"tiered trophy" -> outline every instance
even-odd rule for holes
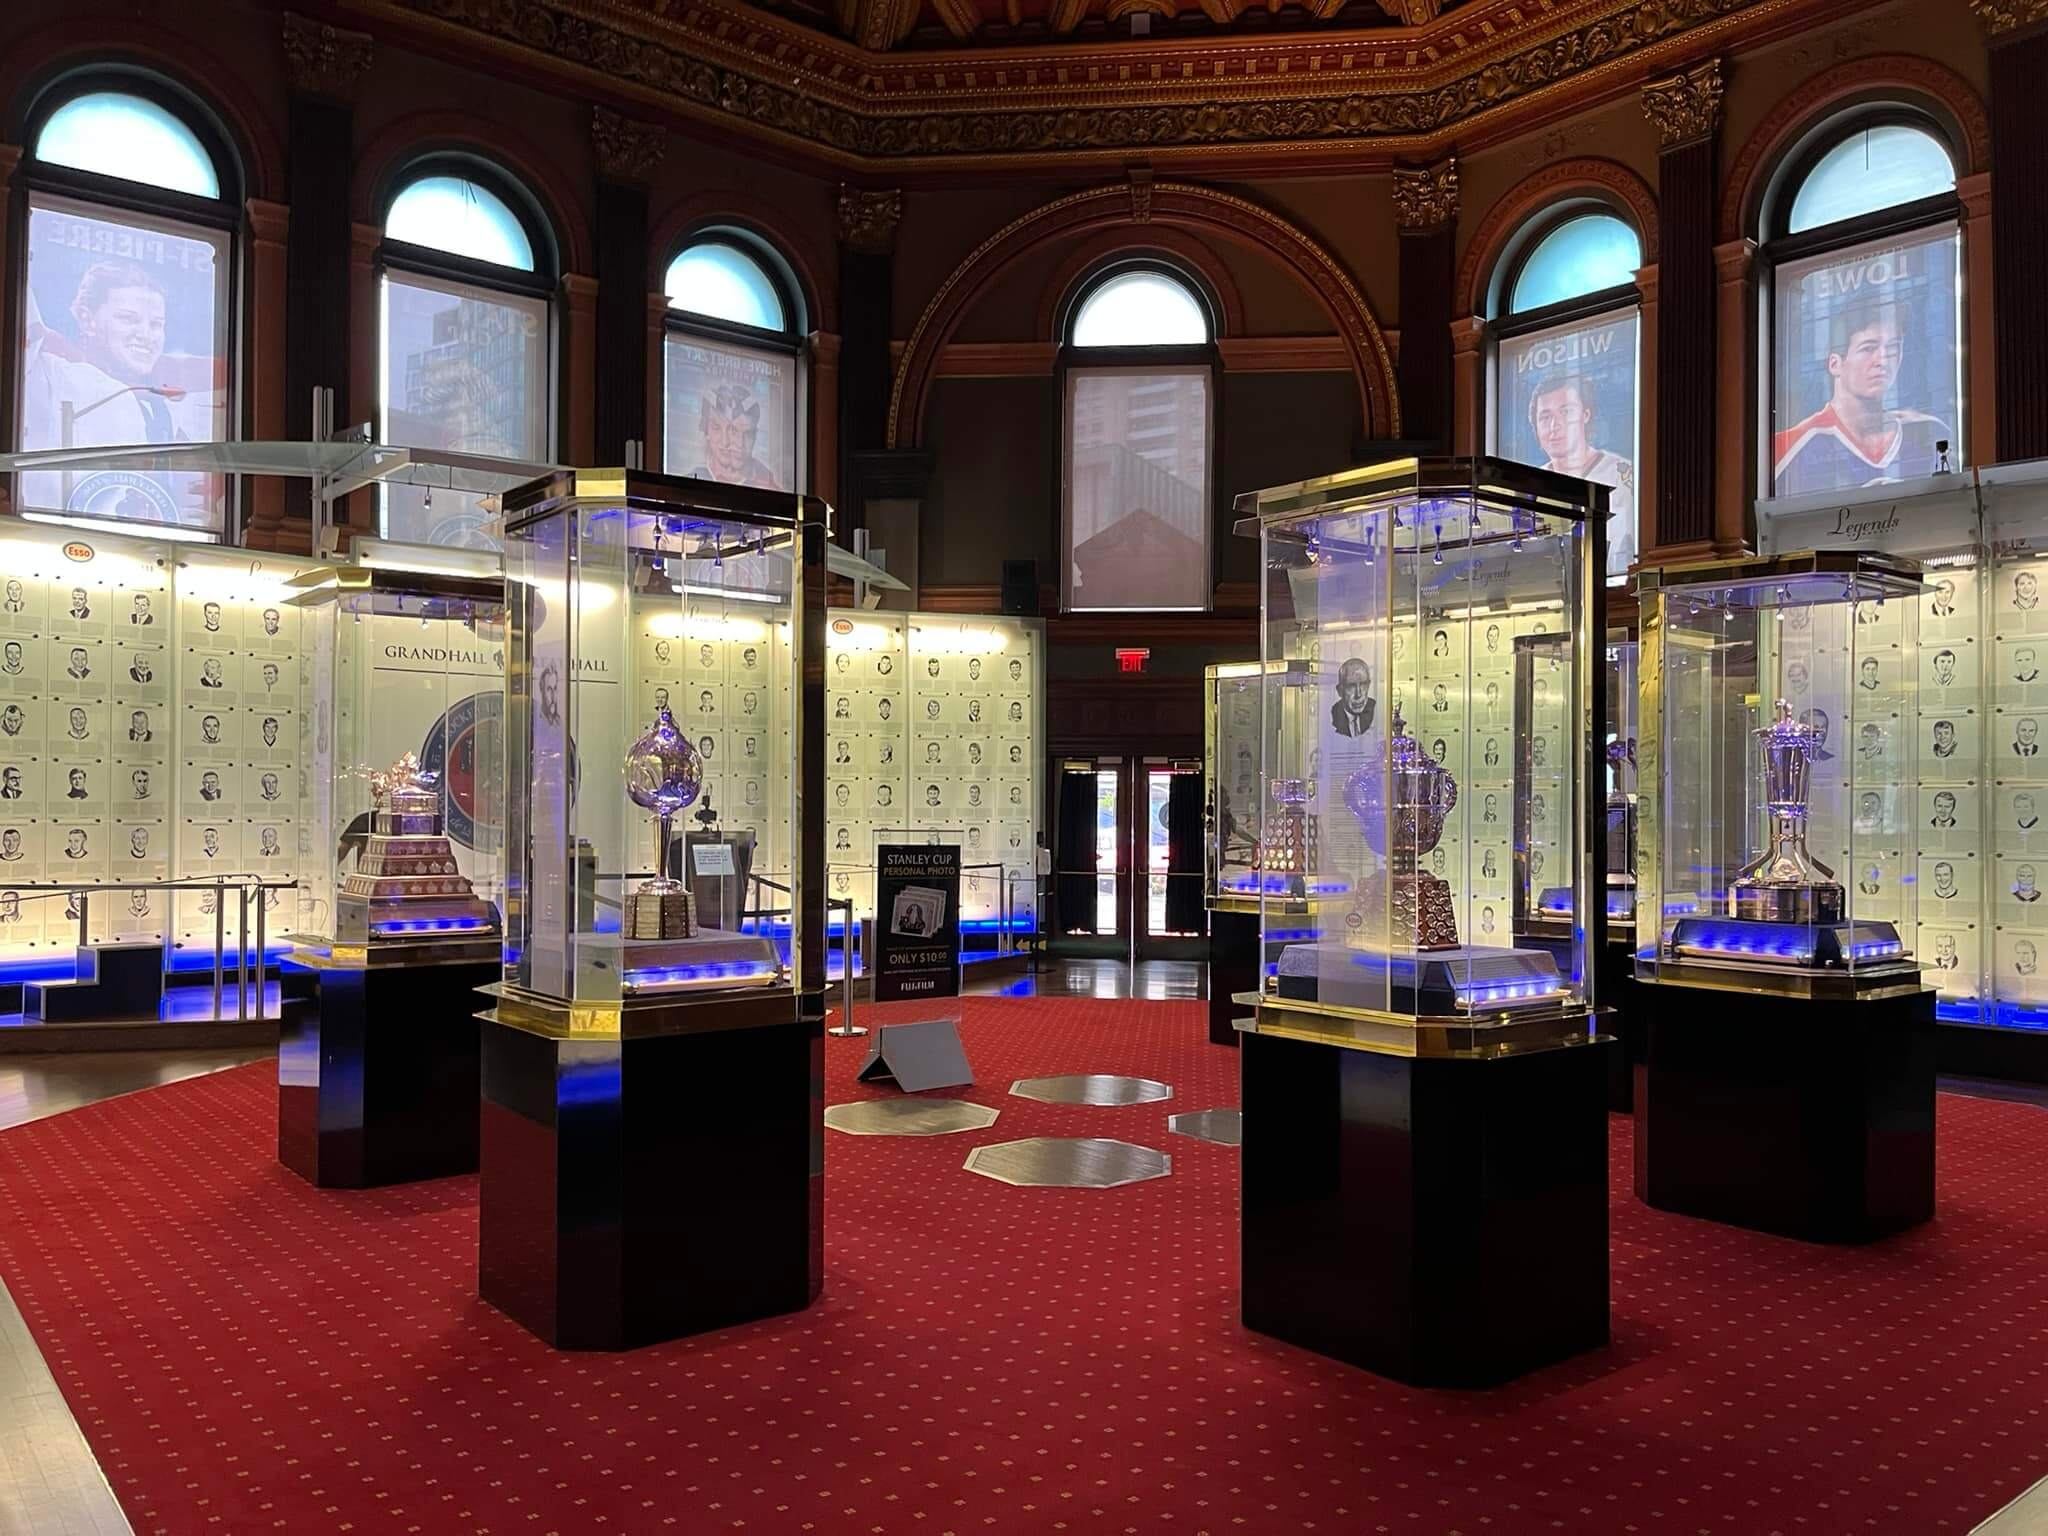
[[[373,802],[370,830],[353,871],[343,878],[337,904],[338,938],[345,942],[473,937],[493,933],[498,923],[494,906],[475,895],[471,882],[460,873],[451,844],[443,829],[436,774],[422,770],[416,755],[407,751],[391,769],[369,773]]]
[[[1759,769],[1769,826],[1766,851],[1744,868],[1732,884],[1730,914],[1738,919],[1777,923],[1830,924],[1842,921],[1846,896],[1833,871],[1810,853],[1806,838],[1812,751],[1818,743],[1814,726],[1795,719],[1788,701],[1777,700],[1772,723],[1754,732],[1760,751]]]
[[[628,750],[624,764],[627,793],[636,805],[654,812],[658,818],[656,876],[628,896],[624,917],[624,936],[631,940],[689,939],[694,933],[694,901],[686,883],[669,875],[674,816],[695,802],[702,786],[702,764],[694,747],[677,727],[668,708],[658,709],[653,725]]]
[[[1443,880],[1420,868],[1420,860],[1436,848],[1457,800],[1457,784],[1451,773],[1426,755],[1407,731],[1396,701],[1384,765],[1369,763],[1353,771],[1345,781],[1345,801],[1373,852],[1385,858],[1392,883],[1389,938],[1394,947],[1430,951],[1458,948],[1460,942],[1449,887]],[[1383,886],[1375,878],[1360,883],[1360,896],[1346,920],[1348,942],[1352,948],[1378,948],[1374,914]],[[1380,803],[1382,774],[1391,779],[1392,805],[1390,814]]]
[[[1314,868],[1317,862],[1314,824],[1306,814],[1305,807],[1311,795],[1311,786],[1304,780],[1296,778],[1276,778],[1271,784],[1271,795],[1279,810],[1273,834],[1258,850],[1257,865],[1262,872],[1301,876]]]

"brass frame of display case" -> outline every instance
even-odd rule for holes
[[[1603,782],[1605,694],[1594,682],[1592,636],[1606,636],[1605,528],[1606,488],[1547,470],[1482,455],[1394,459],[1239,497],[1236,533],[1254,538],[1328,511],[1430,495],[1483,497],[1496,506],[1584,523],[1578,574],[1579,602],[1566,630],[1573,655],[1587,659],[1573,668],[1579,687],[1573,706],[1579,722],[1579,821],[1584,854],[1574,879],[1578,905],[1585,910],[1585,986],[1590,1001],[1520,1013],[1447,1017],[1390,1013],[1278,998],[1271,977],[1263,979],[1251,1032],[1266,1032],[1352,1049],[1415,1058],[1488,1059],[1611,1039],[1596,1032],[1601,1010],[1592,958],[1606,943],[1604,876],[1604,797],[1585,793],[1585,786]],[[1306,912],[1319,903],[1303,900],[1299,909]],[[1485,542],[1509,543],[1502,533]]]
[[[1241,1032],[1268,1034],[1346,1048],[1417,1059],[1486,1059],[1604,1042],[1610,1038],[1597,1030],[1603,1010],[1578,1006],[1527,1013],[1444,1017],[1405,1015],[1279,1000],[1260,995],[1255,1022],[1239,1026]]]
[[[765,550],[785,543],[793,549],[796,577],[791,642],[797,683],[792,719],[791,789],[797,830],[790,872],[791,988],[727,987],[581,1003],[559,999],[505,982],[494,991],[501,1003],[489,1013],[505,1024],[554,1039],[625,1039],[770,1021],[770,1015],[822,1020],[825,994],[825,913],[829,876],[826,865],[823,797],[804,788],[824,784],[827,595],[826,544],[827,504],[814,496],[722,484],[634,469],[561,470],[505,494],[504,513],[507,532],[547,516],[562,515],[564,500],[595,501],[652,514],[679,513],[689,508],[759,526],[762,538],[742,541],[749,548]],[[734,1010],[730,1025],[697,1020],[691,1011],[707,1008]]]
[[[1698,987],[1738,994],[1834,1001],[1879,1001],[1925,990],[1917,960],[1833,972],[1728,966],[1663,955],[1665,903],[1663,856],[1663,671],[1667,638],[1657,602],[1641,600],[1677,587],[1702,589],[1775,580],[1837,576],[1853,586],[1839,601],[1917,597],[1925,588],[1918,560],[1877,552],[1830,549],[1789,552],[1777,555],[1691,561],[1641,569],[1635,579],[1639,598],[1637,823],[1637,911],[1654,915],[1656,957],[1646,971],[1639,958],[1634,979],[1638,984]]]
[[[1204,869],[1205,904],[1209,910],[1257,916],[1260,910],[1260,896],[1224,892],[1221,888],[1218,809],[1216,796],[1220,793],[1219,764],[1212,759],[1217,745],[1217,685],[1220,679],[1275,675],[1287,669],[1283,666],[1253,661],[1208,664],[1204,669],[1204,765],[1208,780],[1208,793],[1205,803]],[[1262,762],[1255,792],[1262,807],[1264,790]],[[1260,689],[1260,708],[1263,713],[1264,689]]]

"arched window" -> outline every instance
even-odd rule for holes
[[[1207,609],[1211,600],[1212,466],[1216,307],[1194,277],[1158,262],[1114,262],[1086,277],[1065,304],[1060,369],[1063,398],[1063,604],[1069,611]]]
[[[25,138],[28,221],[23,274],[23,361],[14,442],[23,450],[221,441],[234,434],[233,294],[241,199],[236,159],[220,127],[199,104],[151,76],[104,70],[61,80],[31,106]],[[229,483],[221,476],[87,467],[20,475],[16,503],[26,514],[97,523],[149,522],[220,538],[229,530]]]
[[[1610,487],[1607,571],[1614,582],[1624,578],[1637,556],[1638,369],[1639,299],[1634,277],[1644,258],[1636,229],[1601,203],[1575,202],[1549,208],[1530,220],[1507,247],[1494,282],[1494,389],[1490,416],[1493,451],[1506,458],[1543,466]]]
[[[529,193],[495,168],[469,157],[449,155],[413,162],[385,201],[380,255],[380,441],[399,446],[543,463],[552,459],[554,350],[552,300],[557,280],[552,234]],[[406,542],[494,547],[486,503],[452,474],[437,488],[431,468],[414,485],[385,484],[380,493],[380,526],[385,537]]]
[[[664,350],[664,467],[673,474],[794,491],[802,484],[800,352],[804,330],[797,290],[786,265],[766,244],[740,229],[698,230],[668,264],[664,282],[668,311]]]
[[[1954,158],[1931,122],[1898,108],[1878,107],[1828,121],[1795,150],[1765,197],[1761,259],[1771,294],[1765,486],[1772,495],[1832,494],[1870,484],[1921,477],[1963,463],[1961,356],[1961,241]]]

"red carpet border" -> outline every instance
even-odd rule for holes
[[[1236,1054],[1206,1044],[1201,1004],[976,998],[965,1004],[962,1033],[982,1084],[962,1094],[1002,1110],[987,1131],[929,1139],[828,1137],[827,1293],[807,1314],[618,1356],[556,1355],[475,1299],[475,1180],[357,1193],[314,1191],[274,1162],[274,1069],[266,1063],[126,1097],[0,1134],[0,1267],[137,1531],[476,1533],[1281,1533],[1964,1532],[2048,1470],[2048,1112],[2021,1105],[1943,1096],[1939,1220],[1923,1232],[1862,1249],[1819,1249],[1648,1211],[1629,1196],[1629,1127],[1613,1122],[1614,1345],[1487,1395],[1415,1392],[1244,1333],[1236,1321],[1236,1152],[1166,1132],[1168,1113],[1236,1103]],[[1012,1189],[960,1169],[971,1146],[1032,1135],[1116,1135],[1170,1152],[1172,1177],[1108,1192]],[[1046,1105],[1007,1096],[1014,1077],[1079,1071],[1145,1074],[1175,1086],[1169,1103],[1116,1108]],[[852,1080],[866,1040],[828,1040],[828,1102],[876,1094]],[[864,1019],[929,1015],[929,1004],[864,1011]]]

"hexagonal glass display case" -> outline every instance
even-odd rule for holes
[[[1258,1028],[1293,1027],[1405,1043],[1403,1033],[1434,1022],[1496,1030],[1539,1019],[1541,1032],[1585,1032],[1593,998],[1585,948],[1605,909],[1590,832],[1604,811],[1594,755],[1605,748],[1593,637],[1603,634],[1599,541],[1606,492],[1597,486],[1491,459],[1403,460],[1260,493],[1255,499],[1263,563],[1263,773],[1256,880],[1266,944],[1277,949],[1262,984]],[[1525,943],[1515,932],[1516,903],[1534,891],[1559,926],[1557,943]]]
[[[531,788],[510,804],[506,982],[520,994],[579,1006],[793,989],[808,964],[821,985],[823,876],[819,801],[798,795],[800,753],[816,758],[810,784],[822,783],[822,737],[822,677],[802,678],[806,642],[823,663],[823,506],[814,500],[637,472],[580,472],[527,486],[507,499],[506,571],[510,637],[508,782]]]
[[[1915,676],[1922,582],[1916,562],[1880,554],[1823,551],[1667,568],[1643,573],[1641,853],[1641,911],[1661,915],[1654,938],[1644,933],[1636,968],[1642,979],[1801,996],[1849,997],[1921,983],[1911,941],[1917,902],[1957,888],[1952,864],[1909,867],[1915,810],[1909,788],[1914,713],[1904,695],[1870,685],[1873,678]]]

